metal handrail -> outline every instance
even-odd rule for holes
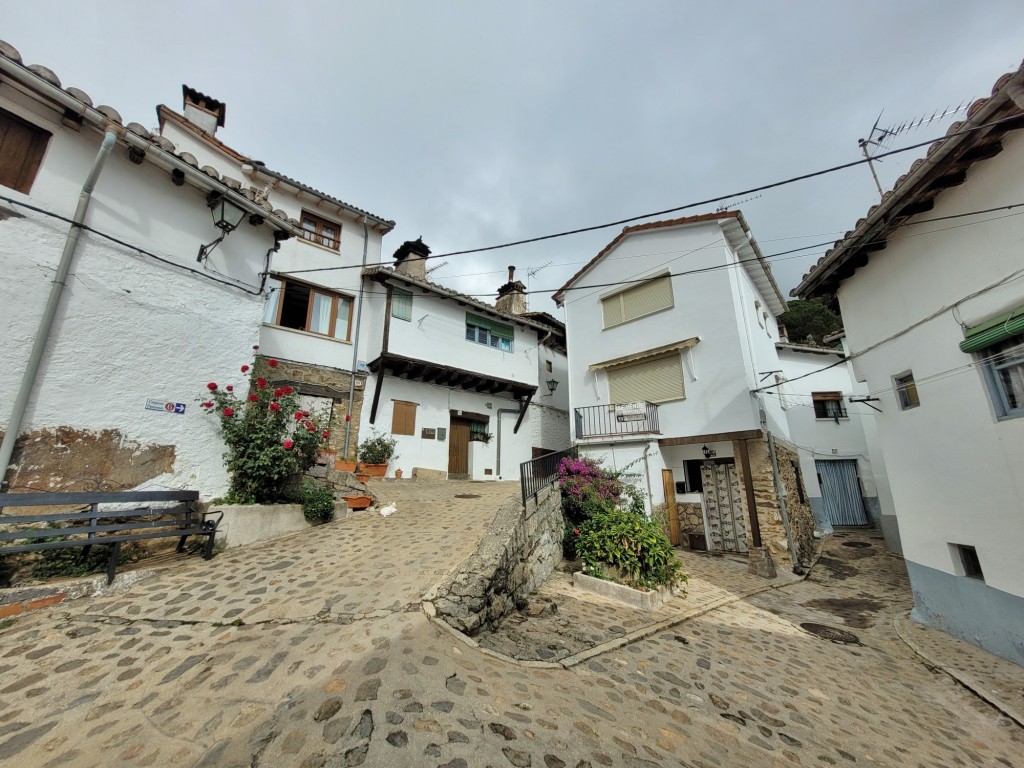
[[[521,463],[520,468],[522,499],[524,503],[540,491],[556,482],[558,475],[558,467],[563,458],[576,458],[578,454],[578,449],[574,447],[563,451],[550,453],[527,462]]]

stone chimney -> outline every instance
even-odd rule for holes
[[[430,249],[419,236],[415,241],[406,241],[394,252],[395,264],[394,269],[396,273],[402,274],[417,280],[426,281],[426,260],[430,253]]]
[[[210,135],[215,135],[217,128],[225,125],[226,104],[183,84],[183,113],[185,118]]]
[[[511,315],[522,315],[528,311],[526,295],[526,286],[520,281],[514,279],[515,266],[508,266],[508,282],[498,289],[498,297],[496,301],[496,309],[500,312]]]

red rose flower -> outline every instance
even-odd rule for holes
[[[294,391],[292,387],[285,385],[285,386],[281,388],[283,393],[287,395],[290,394]]]
[[[574,535],[579,535],[580,533],[580,529],[578,528],[574,528],[573,531]]]
[[[345,415],[345,420],[346,422],[350,422],[351,420],[351,416],[348,414]]]
[[[248,365],[242,365],[240,370],[244,373],[248,372],[250,370],[250,366]]]
[[[254,394],[250,394],[248,397],[249,401],[254,402],[258,402],[259,398],[258,395]]]
[[[234,410],[230,407],[226,407],[223,412],[224,417],[230,417],[234,415]]]
[[[293,447],[294,443],[292,440],[285,440],[282,444],[285,449],[289,450]]]
[[[270,359],[267,361],[269,366],[273,368],[278,366],[278,361],[274,359]]]
[[[266,388],[267,384],[266,379],[262,378],[258,378],[257,382],[257,386],[261,389],[262,389]]]
[[[275,402],[271,402],[269,408],[272,411],[276,412],[280,411],[280,406],[279,404]]]
[[[275,398],[280,397],[284,394],[282,389],[275,389],[274,392],[274,396]]]
[[[211,382],[207,384],[207,386],[210,391],[214,391],[217,390],[218,386],[215,382]]]
[[[212,401],[206,401],[201,404],[202,407],[207,408],[212,408],[214,404]]]
[[[231,385],[229,385],[225,387],[225,388],[227,392],[233,392],[233,386]]]
[[[306,420],[304,423],[304,425],[307,429],[308,430],[312,428],[313,428],[313,426],[310,421]]]
[[[293,415],[295,420],[300,420],[303,418],[302,413],[301,411],[298,411]]]
[[[322,432],[322,437],[326,439],[327,438],[329,437],[329,432],[325,430],[325,431]]]
[[[316,427],[312,425],[310,425],[307,427],[307,431],[310,432],[314,432],[316,431]]]
[[[257,350],[259,349],[259,345],[257,344],[255,345],[253,345],[252,348],[253,350]]]

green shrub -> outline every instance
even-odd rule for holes
[[[312,482],[307,482],[302,486],[301,500],[304,516],[310,521],[326,521],[333,518],[335,509],[335,502],[333,490],[329,487],[316,484]]]
[[[364,464],[387,464],[392,458],[396,458],[395,451],[397,440],[393,437],[381,433],[374,429],[371,436],[360,443],[358,451],[358,461]]]
[[[584,565],[584,571],[591,576],[619,581],[633,587],[646,588],[675,585],[687,578],[669,540],[658,528],[656,523],[644,516],[609,506],[582,523],[575,539],[575,548]]]
[[[327,521],[333,518],[335,509],[335,501],[333,492],[331,488],[308,482],[302,488],[302,505],[305,518],[315,522]]]

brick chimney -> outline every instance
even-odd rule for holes
[[[185,118],[210,135],[215,135],[217,128],[225,126],[226,105],[219,101],[183,84],[183,113]]]
[[[395,264],[394,268],[395,272],[419,280],[426,281],[426,260],[430,253],[430,249],[419,236],[415,241],[406,241],[394,252]]]
[[[526,295],[526,286],[520,281],[514,279],[515,266],[508,266],[508,282],[498,289],[498,297],[496,301],[496,309],[500,312],[512,315],[521,315],[528,311]]]

